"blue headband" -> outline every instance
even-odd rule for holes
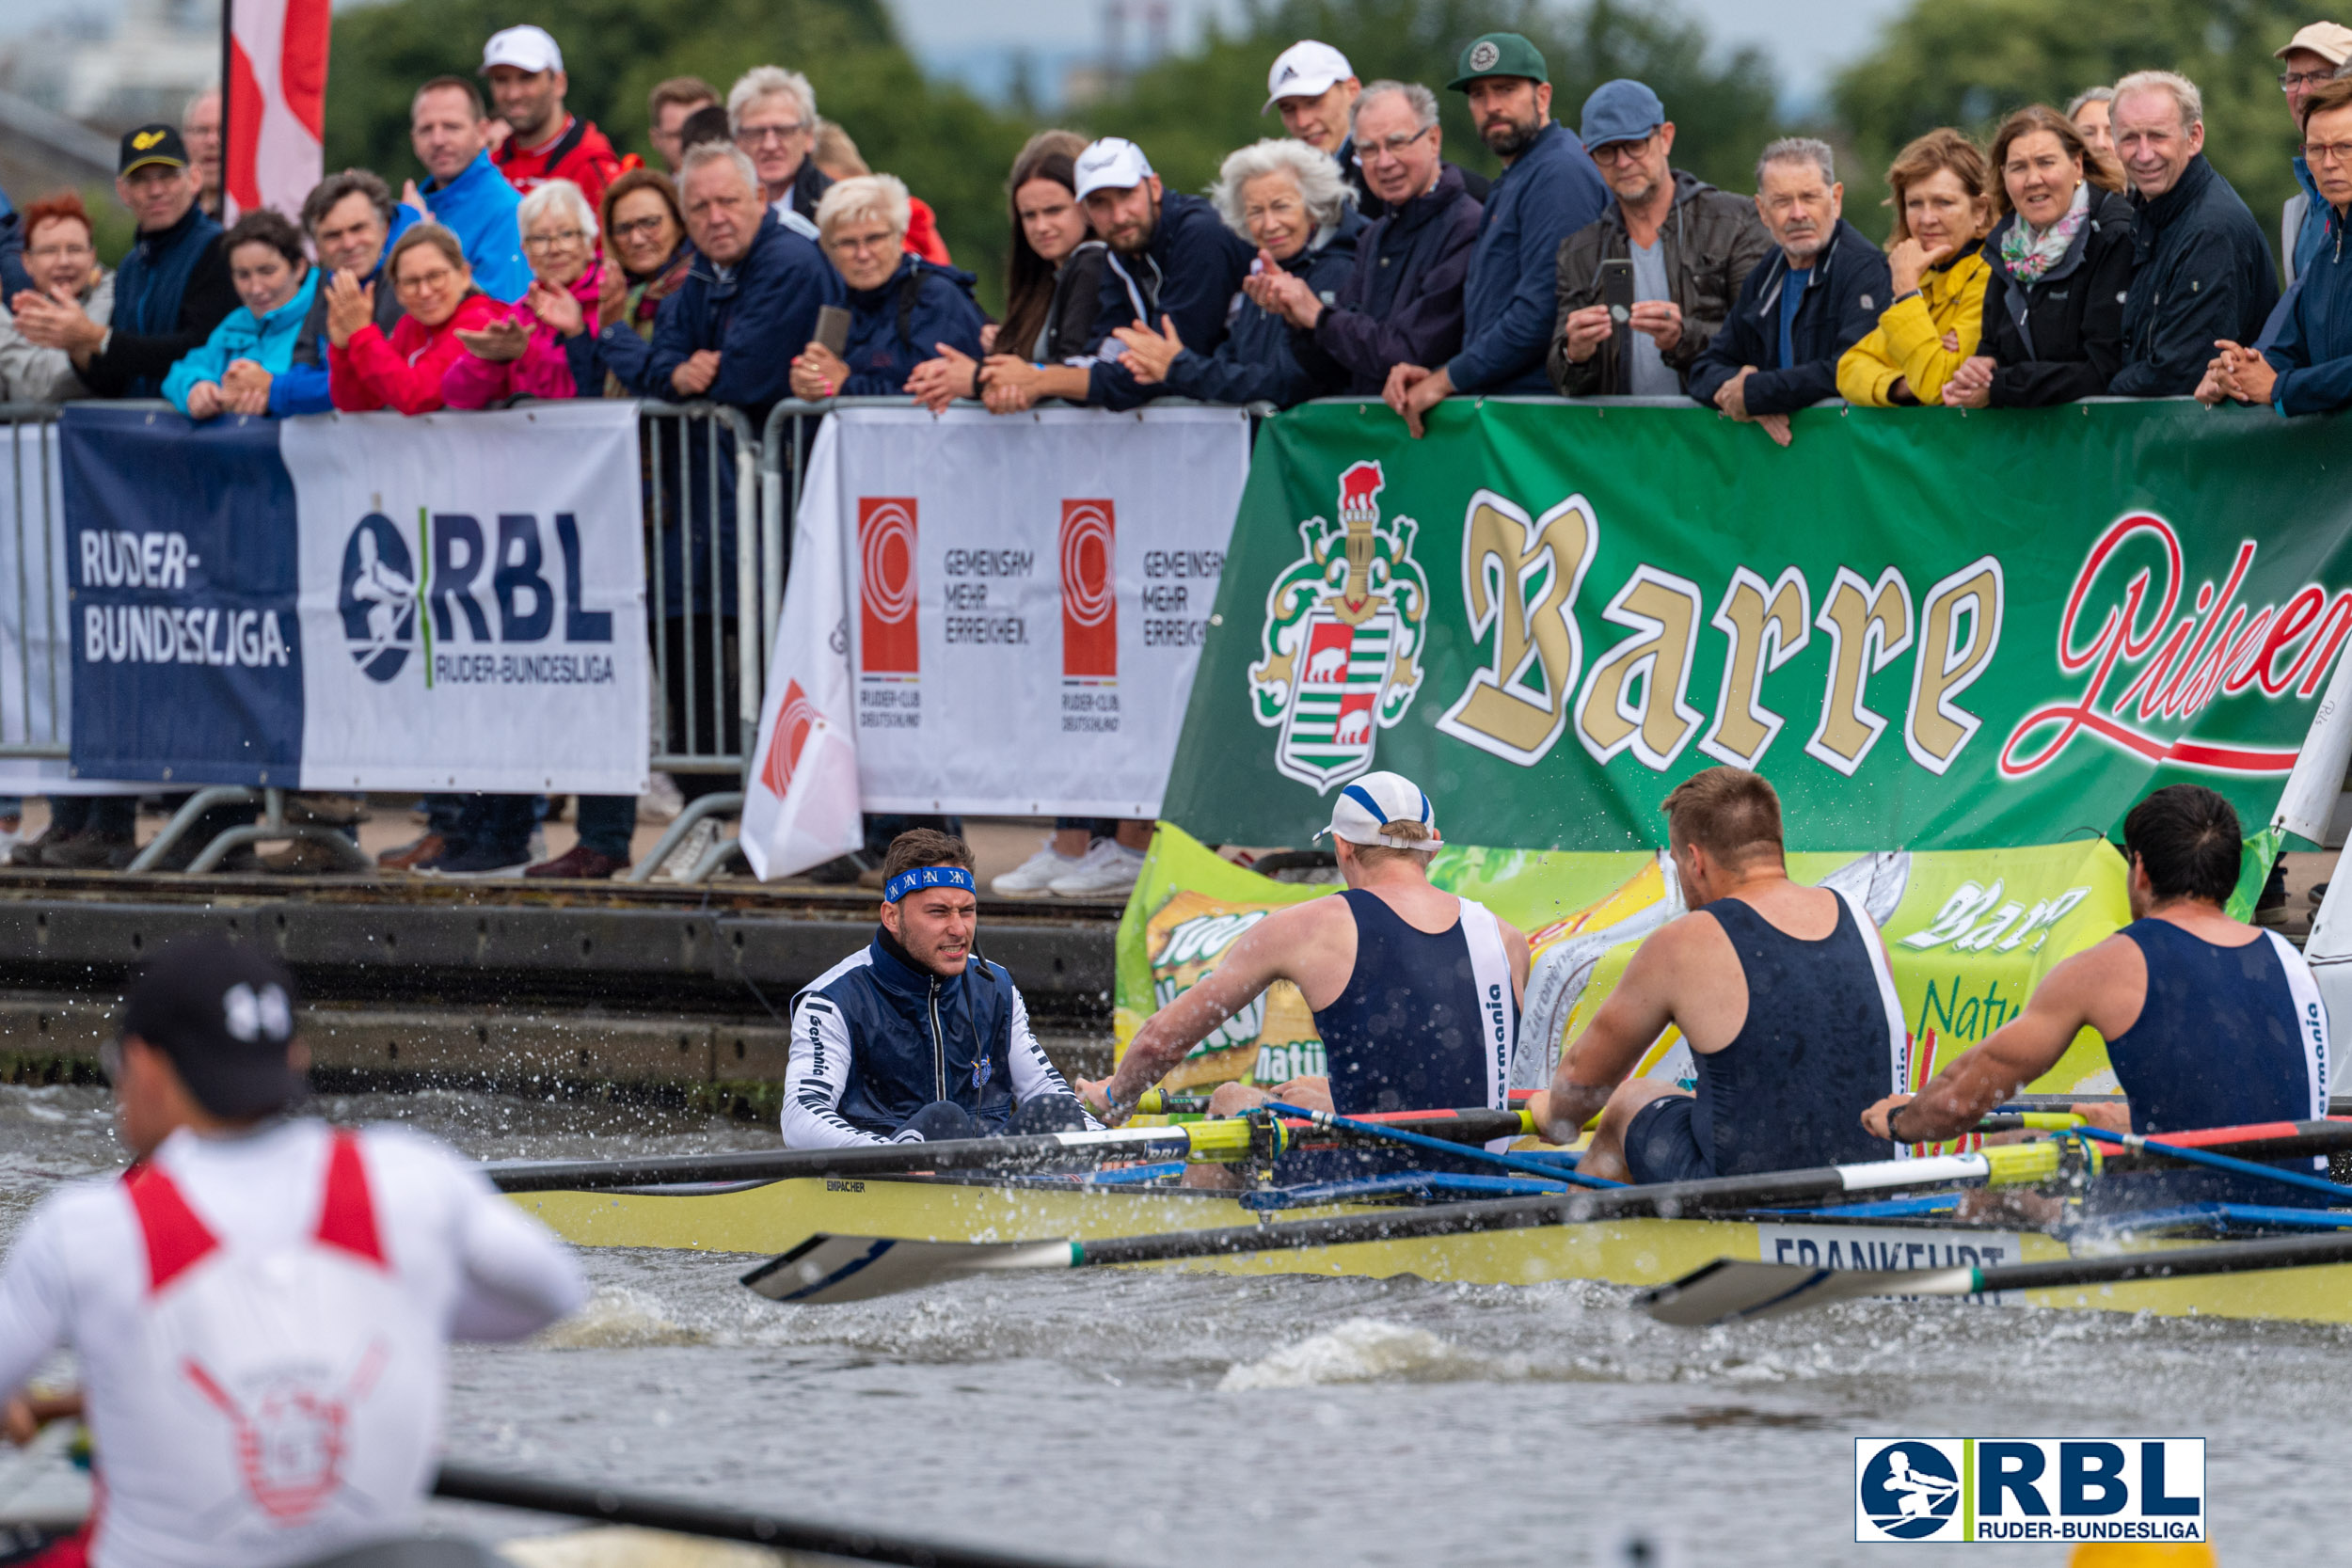
[[[959,866],[930,866],[910,869],[890,879],[884,889],[885,901],[896,903],[909,894],[923,888],[943,887],[977,891],[972,873]]]

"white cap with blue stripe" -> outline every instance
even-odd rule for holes
[[[1434,848],[1440,840],[1428,797],[1413,783],[1395,772],[1375,770],[1348,784],[1335,801],[1331,822],[1317,837],[1326,833],[1357,845],[1406,848]],[[1416,821],[1427,830],[1427,838],[1414,839],[1384,833],[1384,826],[1393,821]]]

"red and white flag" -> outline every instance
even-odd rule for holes
[[[849,564],[844,559],[838,508],[839,429],[830,418],[823,424],[812,451],[795,529],[792,567],[774,644],[741,824],[740,846],[755,875],[766,880],[792,875],[862,847],[864,836],[854,720],[847,650]]]
[[[331,0],[228,0],[230,81],[225,98],[224,193],[227,220],[262,206],[297,218],[304,199],[324,174],[323,109],[327,77]]]

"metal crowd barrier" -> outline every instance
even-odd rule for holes
[[[10,470],[0,489],[0,504],[9,509],[6,526],[0,530],[0,757],[56,761],[68,760],[71,669],[66,657],[71,632],[62,551],[57,548],[63,537],[61,493],[52,434],[60,410],[52,404],[0,403],[0,425],[7,433]]]

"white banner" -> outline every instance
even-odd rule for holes
[[[1004,419],[975,409],[858,408],[826,417],[802,485],[791,572],[771,671],[744,829],[745,851],[762,877],[789,875],[859,845],[856,811],[1153,818],[1159,808],[1248,467],[1249,423],[1238,409],[1151,407],[1136,415],[1065,408]]]
[[[638,415],[629,402],[580,400],[488,413],[341,415],[285,420],[278,449],[293,483],[299,531],[303,787],[637,794],[647,784],[649,702]]]

